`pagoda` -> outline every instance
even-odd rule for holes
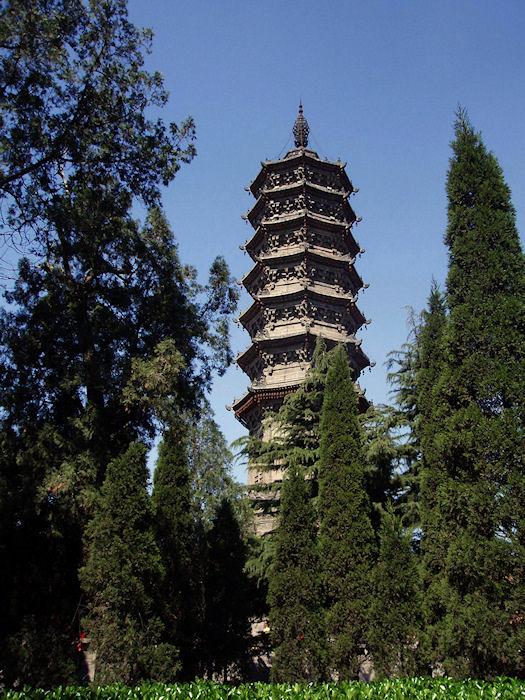
[[[351,231],[359,220],[349,202],[349,196],[356,192],[345,170],[345,163],[320,159],[316,152],[308,148],[309,127],[301,104],[293,129],[295,147],[281,159],[261,163],[261,170],[248,189],[257,200],[245,217],[254,229],[253,236],[241,247],[253,260],[253,268],[241,279],[253,302],[238,318],[250,335],[251,343],[237,358],[237,363],[252,381],[247,393],[232,405],[235,415],[251,434],[263,437],[263,420],[266,412],[277,410],[286,396],[300,385],[309,369],[317,337],[323,337],[328,348],[340,342],[346,346],[355,380],[370,363],[355,334],[367,322],[356,303],[359,290],[365,286],[354,266],[356,256],[362,252]],[[248,485],[270,484],[282,480],[281,469],[263,470],[251,463],[248,468]],[[265,525],[259,522],[257,530],[264,531]],[[367,403],[361,394],[361,404]]]

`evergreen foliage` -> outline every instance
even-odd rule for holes
[[[207,286],[198,285],[195,271],[180,263],[173,235],[160,209],[160,190],[194,154],[192,122],[171,126],[145,116],[149,107],[162,107],[168,98],[159,75],[147,73],[143,66],[151,35],[130,25],[124,0],[10,0],[1,19],[0,81],[4,88],[0,115],[2,236],[15,239],[30,255],[22,258],[0,319],[1,480],[10,488],[10,505],[0,507],[5,531],[0,588],[0,657],[9,684],[22,678],[44,686],[75,679],[74,641],[78,636],[80,591],[77,571],[82,559],[82,535],[108,464],[136,440],[147,441],[175,414],[198,401],[215,370],[222,372],[231,359],[225,319],[235,306],[237,295],[223,259],[213,262]],[[143,226],[134,219],[132,207],[136,200],[151,208]],[[28,568],[26,558],[35,550],[41,558]]]
[[[448,673],[460,676],[472,675],[485,677],[504,673],[523,674],[523,616],[524,556],[522,532],[524,461],[523,436],[525,383],[525,263],[515,225],[515,214],[500,166],[470,124],[463,111],[458,113],[447,187],[449,201],[446,239],[450,262],[446,295],[451,316],[443,337],[444,360],[435,397],[435,437],[427,447],[424,458],[431,473],[442,472],[435,495],[435,514],[427,526],[427,535],[431,541],[433,531],[440,527],[444,553],[426,594],[425,607],[433,623],[429,630],[434,662],[441,662]]]
[[[419,502],[420,498],[420,474],[421,452],[420,438],[416,426],[418,422],[417,388],[416,377],[419,365],[419,357],[418,336],[422,320],[410,309],[409,318],[410,332],[407,340],[399,350],[391,351],[388,356],[387,365],[388,371],[387,380],[392,388],[390,392],[395,404],[387,409],[388,423],[394,434],[401,488],[396,499],[396,511],[402,515],[403,523],[407,526],[418,526],[420,522]]]
[[[228,498],[223,498],[216,511],[211,528],[207,534],[207,561],[205,583],[205,615],[203,641],[203,662],[208,676],[225,679],[242,678],[246,670],[248,651],[250,605],[248,580],[244,570],[247,556],[246,548],[234,508]]]
[[[374,671],[377,677],[392,677],[415,676],[419,671],[419,639],[421,631],[421,590],[416,558],[411,547],[410,535],[403,530],[400,520],[391,508],[383,513],[380,535],[379,557],[372,574],[372,594],[373,598],[370,610],[368,641],[373,660]]]
[[[49,208],[55,208],[57,197],[61,209],[70,196],[92,187],[100,194],[100,188],[113,191],[118,200],[139,197],[146,206],[159,205],[160,187],[172,181],[182,161],[189,161],[194,155],[194,125],[190,118],[178,126],[147,118],[148,107],[162,108],[169,99],[160,74],[145,71],[144,57],[149,51],[152,37],[150,30],[139,30],[129,22],[126,0],[10,0],[2,10],[1,24],[0,83],[3,87],[1,108],[0,147],[2,154],[2,174],[0,178],[0,199],[3,209],[3,234],[17,234],[16,241],[46,254]]]
[[[86,529],[87,558],[85,566],[79,571],[83,588],[87,597],[88,613],[85,621],[88,633],[96,650],[96,683],[103,684],[119,681],[132,684],[144,679],[169,680],[178,669],[178,649],[163,640],[163,628],[160,619],[155,615],[159,583],[164,575],[160,552],[155,541],[152,508],[147,489],[148,473],[146,462],[146,448],[138,443],[132,443],[124,454],[110,462],[93,517]]]
[[[191,482],[192,499],[197,512],[197,517],[207,531],[212,526],[216,513],[224,498],[230,501],[235,507],[239,516],[243,515],[241,503],[242,490],[231,475],[233,456],[207,402],[204,402],[197,417],[189,415],[186,420],[188,463]]]
[[[269,573],[269,589],[268,600],[270,611],[269,620],[272,645],[274,652],[272,662],[272,680],[279,682],[315,681],[325,677],[325,655],[319,554],[317,544],[317,530],[316,517],[311,496],[311,483],[297,466],[290,466],[282,483],[280,515],[278,528],[274,535],[275,543],[275,557]]]
[[[396,431],[398,426],[397,417],[390,406],[380,405],[371,405],[362,417],[362,424],[364,432],[364,445],[363,454],[365,469],[364,475],[366,491],[372,503],[371,520],[378,539],[382,513],[388,502],[398,502],[403,495],[403,491],[406,487],[405,479],[401,474],[406,460],[407,448],[405,443],[399,439]]]
[[[319,487],[318,509],[320,520],[319,538],[322,573],[326,599],[326,632],[329,643],[329,668],[336,672],[341,680],[357,677],[360,657],[364,653],[365,634],[370,603],[371,570],[376,552],[375,537],[370,518],[370,500],[365,490],[363,446],[363,436],[358,414],[357,396],[350,372],[346,350],[340,345],[334,350],[327,376],[321,416],[320,436]]]
[[[203,620],[202,592],[203,560],[203,539],[196,520],[192,502],[191,477],[188,465],[187,429],[183,423],[172,427],[166,432],[160,445],[154,475],[152,499],[156,540],[160,551],[165,572],[161,594],[161,615],[166,626],[167,638],[180,651],[182,678],[193,678],[198,668],[198,649]]]

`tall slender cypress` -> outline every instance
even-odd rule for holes
[[[326,629],[329,642],[329,665],[341,679],[354,678],[358,675],[361,656],[364,650],[370,598],[370,576],[376,548],[374,533],[370,518],[370,501],[365,489],[364,476],[363,438],[358,415],[357,396],[350,372],[346,350],[338,345],[334,350],[327,376],[321,417],[320,434],[319,488],[320,550],[327,606]]]
[[[443,341],[444,361],[434,399],[435,438],[427,444],[424,460],[433,474],[442,471],[433,497],[437,516],[428,523],[426,536],[431,542],[433,529],[440,528],[442,549],[425,603],[435,617],[430,632],[434,661],[441,663],[447,672],[457,675],[491,676],[495,674],[523,672],[523,653],[520,640],[524,623],[523,596],[524,577],[523,536],[523,501],[517,495],[522,492],[525,455],[523,436],[525,385],[525,265],[508,188],[496,158],[486,150],[479,134],[475,132],[463,111],[459,112],[455,127],[455,138],[447,185],[449,203],[446,242],[449,249],[449,271],[447,281],[447,297],[450,314]]]
[[[274,651],[272,666],[272,677],[274,681],[283,682],[313,681],[321,679],[324,675],[322,609],[321,588],[320,583],[316,517],[311,497],[311,483],[304,478],[304,472],[293,465],[288,470],[281,489],[281,502],[279,526],[274,536],[276,551],[269,577],[269,596],[271,641]]]
[[[246,560],[246,547],[243,541],[240,526],[231,503],[227,498],[223,498],[217,509],[210,529],[207,533],[207,564],[205,580],[205,610],[203,644],[205,668],[209,677],[218,677],[224,681],[235,678],[241,678],[248,660],[249,618],[249,598],[248,579],[244,571]]]
[[[153,514],[147,489],[148,477],[145,445],[132,442],[127,451],[108,465],[94,517],[86,529],[87,557],[85,566],[80,570],[80,577],[87,601],[86,627],[96,654],[95,681],[100,684],[122,682],[131,684],[143,679],[168,680],[177,669],[177,649],[163,641],[163,625],[155,614],[159,580],[164,576],[160,553],[155,541],[153,526]]]
[[[425,628],[422,637],[422,646],[425,657],[432,662],[436,657],[434,626],[440,622],[443,588],[440,574],[443,568],[446,554],[448,528],[446,510],[439,506],[438,495],[445,482],[444,465],[440,460],[433,458],[434,442],[440,431],[440,403],[438,382],[444,367],[444,357],[443,338],[447,320],[444,296],[433,282],[427,308],[422,312],[421,323],[417,336],[418,365],[416,375],[416,412],[413,429],[416,435],[420,451],[420,474],[419,509],[422,532],[422,584],[425,590],[424,609]]]
[[[403,529],[400,519],[394,513],[390,507],[382,515],[379,556],[372,574],[372,590],[373,598],[370,611],[368,641],[373,660],[374,671],[379,676],[396,677],[416,675],[419,667],[419,643],[421,628],[421,592],[416,557],[412,549],[409,533]]]
[[[203,614],[202,594],[203,542],[199,540],[192,500],[186,433],[186,427],[182,421],[179,425],[167,430],[159,447],[158,458],[154,474],[154,484],[152,498],[155,516],[155,532],[165,571],[163,582],[161,614],[165,621],[168,638],[180,651],[182,664],[181,675],[189,679],[196,670],[198,638],[201,631]]]

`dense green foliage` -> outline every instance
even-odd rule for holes
[[[449,202],[446,240],[450,262],[446,288],[449,318],[442,336],[443,361],[438,370],[437,386],[430,392],[431,417],[422,434],[430,433],[423,446],[423,458],[429,481],[427,498],[421,504],[425,526],[423,545],[427,580],[425,600],[432,661],[442,663],[447,672],[460,676],[487,676],[508,673],[522,675],[525,671],[523,654],[525,554],[523,536],[525,457],[523,429],[525,414],[525,262],[516,228],[510,193],[494,155],[488,153],[480,137],[460,111],[456,124],[456,132],[447,184]],[[430,400],[423,380],[421,390]]]
[[[512,679],[502,678],[492,682],[477,680],[456,681],[446,678],[414,678],[399,680],[388,680],[370,683],[350,682],[314,684],[271,684],[257,683],[233,686],[200,681],[195,683],[174,685],[146,684],[132,688],[121,685],[98,687],[65,687],[49,691],[26,689],[22,691],[11,691],[5,696],[7,700],[149,700],[197,698],[201,700],[226,700],[230,698],[244,700],[277,700],[283,698],[294,700],[494,700],[514,700],[525,697],[525,683]]]
[[[357,677],[360,657],[365,651],[367,620],[371,599],[371,570],[376,552],[376,541],[370,518],[370,501],[365,489],[365,467],[363,453],[363,436],[358,414],[357,396],[350,372],[346,350],[342,345],[334,349],[327,376],[321,415],[320,435],[319,486],[318,510],[320,523],[319,538],[322,578],[326,600],[326,632],[329,643],[328,667],[335,670],[343,680]]]
[[[164,641],[162,622],[156,614],[160,585],[165,575],[160,552],[155,540],[153,510],[147,490],[148,478],[145,446],[134,442],[123,455],[110,462],[95,508],[95,514],[85,530],[86,562],[80,571],[81,584],[86,596],[87,614],[84,623],[96,652],[96,682],[101,685],[118,681],[134,683],[142,679],[164,679],[172,677],[178,668],[178,649]]]
[[[419,642],[421,631],[421,591],[416,558],[412,550],[409,534],[405,532],[399,519],[391,509],[382,514],[379,555],[372,572],[372,601],[369,614],[367,637],[367,643],[374,662],[374,670],[378,677],[393,677],[414,676],[421,670]]]
[[[237,515],[231,502],[225,496],[217,508],[211,526],[206,537],[205,610],[203,636],[203,670],[210,676],[224,679],[245,677],[248,657],[250,627],[248,622],[251,612],[249,597],[249,583],[244,570],[247,553]]]
[[[179,127],[146,117],[147,110],[164,106],[167,99],[160,76],[143,70],[149,35],[128,23],[125,0],[9,0],[0,17],[0,81],[3,89],[0,120],[2,235],[29,254],[21,258],[0,317],[0,571],[0,662],[7,684],[23,681],[45,686],[77,679],[76,641],[83,606],[77,571],[83,560],[83,531],[92,516],[108,463],[122,455],[134,440],[149,444],[157,432],[183,410],[199,403],[214,371],[222,372],[230,360],[226,318],[235,306],[237,295],[222,258],[212,263],[208,285],[198,285],[195,271],[181,264],[171,230],[160,209],[160,190],[194,153],[191,121]],[[138,202],[150,208],[144,223],[136,222],[133,207]]]
[[[192,494],[188,464],[186,425],[182,424],[167,430],[159,447],[158,459],[155,467],[152,499],[155,533],[165,569],[165,575],[161,592],[162,612],[170,641],[181,652],[182,678],[192,678],[197,670],[196,650],[202,627],[202,570],[203,566],[202,557],[203,542],[192,506]]]
[[[290,466],[282,484],[279,526],[274,536],[275,554],[269,577],[270,634],[274,653],[272,667],[273,680],[299,681],[318,680],[325,675],[324,640],[322,594],[317,536],[316,516],[311,497],[311,481],[306,479],[304,471],[295,466]]]
[[[188,161],[194,155],[192,121],[188,120],[179,126],[147,118],[147,106],[164,107],[168,97],[159,73],[150,74],[144,68],[144,55],[149,51],[151,32],[135,28],[128,20],[126,0],[31,0],[11,0],[2,7],[1,24],[0,83],[2,87],[0,142],[2,165],[0,181],[0,200],[3,206],[5,233],[17,234],[41,251],[47,246],[48,218],[57,201],[93,185],[97,190],[111,188],[118,198],[138,197],[147,205],[158,204],[160,186],[170,183],[183,160]]]

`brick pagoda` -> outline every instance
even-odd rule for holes
[[[356,304],[358,292],[364,285],[354,266],[356,256],[362,252],[353,235],[352,228],[359,221],[349,202],[349,196],[356,192],[346,172],[344,162],[321,160],[316,152],[308,148],[309,128],[301,105],[293,130],[295,147],[279,160],[262,162],[261,170],[249,188],[256,201],[246,216],[255,233],[242,247],[255,263],[241,281],[254,301],[238,318],[250,335],[251,345],[237,357],[238,364],[251,380],[247,393],[233,404],[235,415],[251,434],[262,436],[262,422],[266,411],[278,409],[285,396],[296,389],[304,379],[309,367],[317,337],[322,336],[329,347],[342,342],[346,347],[355,379],[369,363],[355,334],[366,321]],[[248,485],[271,483],[282,480],[281,470],[261,470],[250,464],[248,471]],[[266,526],[260,521],[257,528],[261,533],[272,527],[270,518]]]

